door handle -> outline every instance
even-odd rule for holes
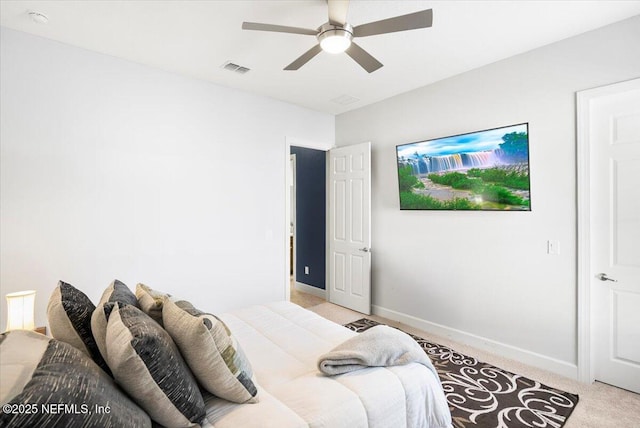
[[[360,248],[359,251],[365,252],[369,252],[371,251],[370,248],[364,247],[362,248]]]
[[[600,273],[596,275],[596,279],[597,278],[602,281],[604,281],[619,282],[615,279],[609,278],[606,273]]]

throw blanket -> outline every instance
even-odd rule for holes
[[[319,358],[318,363],[319,370],[326,375],[336,375],[370,367],[384,367],[408,364],[414,362],[422,364],[431,370],[438,380],[437,373],[426,353],[413,338],[401,331],[385,325],[377,325],[347,340]]]

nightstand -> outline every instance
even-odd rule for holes
[[[36,332],[44,335],[48,334],[46,332],[46,326],[40,326],[42,327],[37,327],[33,330]]]

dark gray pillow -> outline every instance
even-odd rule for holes
[[[151,427],[151,421],[148,415],[126,396],[103,371],[85,354],[69,344],[29,331],[17,330],[0,335],[0,373],[2,377],[2,395],[0,401],[4,404],[0,413],[0,427],[35,427],[44,428],[69,427]]]
[[[91,317],[96,307],[84,293],[66,282],[60,281],[50,297],[47,309],[47,315],[52,336],[58,340],[68,343],[87,354],[106,372],[110,375],[111,373],[99,350],[91,330]]]
[[[115,279],[110,285],[105,291],[104,291],[99,303],[110,302],[120,302],[138,307],[139,307],[137,299],[134,293],[130,290],[128,286],[119,280]]]
[[[205,407],[202,395],[195,379],[170,336],[161,326],[138,308],[118,302],[113,307],[109,316],[106,336],[107,352],[107,362],[116,380],[138,405],[144,409],[158,423],[168,427],[185,427],[198,425],[205,416]]]
[[[106,346],[105,342],[108,317],[111,310],[115,302],[120,302],[134,306],[139,308],[139,304],[135,295],[124,283],[116,279],[105,290],[91,317],[91,327],[92,333],[98,348],[102,356],[106,360]]]

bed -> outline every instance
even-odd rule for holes
[[[357,334],[314,313],[289,302],[280,302],[236,310],[220,316],[235,334],[252,363],[261,391],[260,402],[249,406],[229,404],[213,397],[207,400],[207,425],[221,428],[253,426],[294,427],[382,427],[420,427],[443,428],[451,426],[449,410],[438,379],[430,371],[420,364],[383,368],[370,368],[333,377],[321,375],[317,367],[318,357],[344,341]]]
[[[450,412],[437,376],[423,365],[412,363],[400,366],[368,368],[336,376],[324,376],[317,368],[318,357],[350,338],[358,334],[289,302],[276,302],[238,309],[217,316],[242,350],[252,369],[251,379],[257,390],[254,400],[244,401],[247,397],[232,402],[204,391],[198,374],[176,372],[169,377],[179,380],[194,376],[202,393],[203,411],[190,421],[163,419],[167,426],[201,426],[206,428],[271,427],[385,428],[394,427],[450,428],[451,424]],[[3,381],[1,421],[3,426],[27,426],[35,420],[17,418],[13,411],[29,409],[24,404],[46,405],[53,397],[45,391],[40,402],[32,394],[52,385],[72,384],[91,377],[82,373],[96,371],[99,384],[91,383],[89,387],[72,386],[73,391],[107,391],[108,397],[62,395],[57,401],[78,406],[80,402],[90,409],[98,408],[108,402],[111,409],[107,414],[78,414],[78,407],[63,409],[68,415],[48,415],[39,426],[53,426],[72,419],[59,419],[65,417],[75,418],[76,426],[117,426],[123,420],[113,419],[126,414],[129,426],[147,426],[163,417],[153,413],[159,408],[168,407],[158,397],[147,403],[137,400],[136,392],[128,389],[127,379],[118,374],[119,369],[114,363],[114,350],[109,348],[103,361],[110,364],[101,369],[86,356],[92,353],[86,350],[77,351],[65,343],[32,332],[12,333],[0,337],[0,350],[3,379],[12,379],[12,386]],[[47,348],[56,348],[72,381],[56,380],[43,385],[32,384],[31,377],[42,380],[43,376],[34,376],[35,365],[41,366],[44,359],[38,356]],[[131,309],[131,305],[120,303],[108,321],[110,327],[116,312]],[[106,346],[111,346],[115,337],[109,329]],[[144,382],[135,375],[132,380],[135,387]],[[154,321],[150,321],[154,329],[163,329]],[[7,414],[7,403],[16,405]],[[49,316],[52,326],[56,324],[55,317]],[[165,327],[170,331],[167,321],[165,308]],[[161,355],[153,357],[162,362]],[[129,377],[132,370],[126,367]],[[94,329],[92,336],[99,336]],[[122,387],[128,394],[121,393]]]

